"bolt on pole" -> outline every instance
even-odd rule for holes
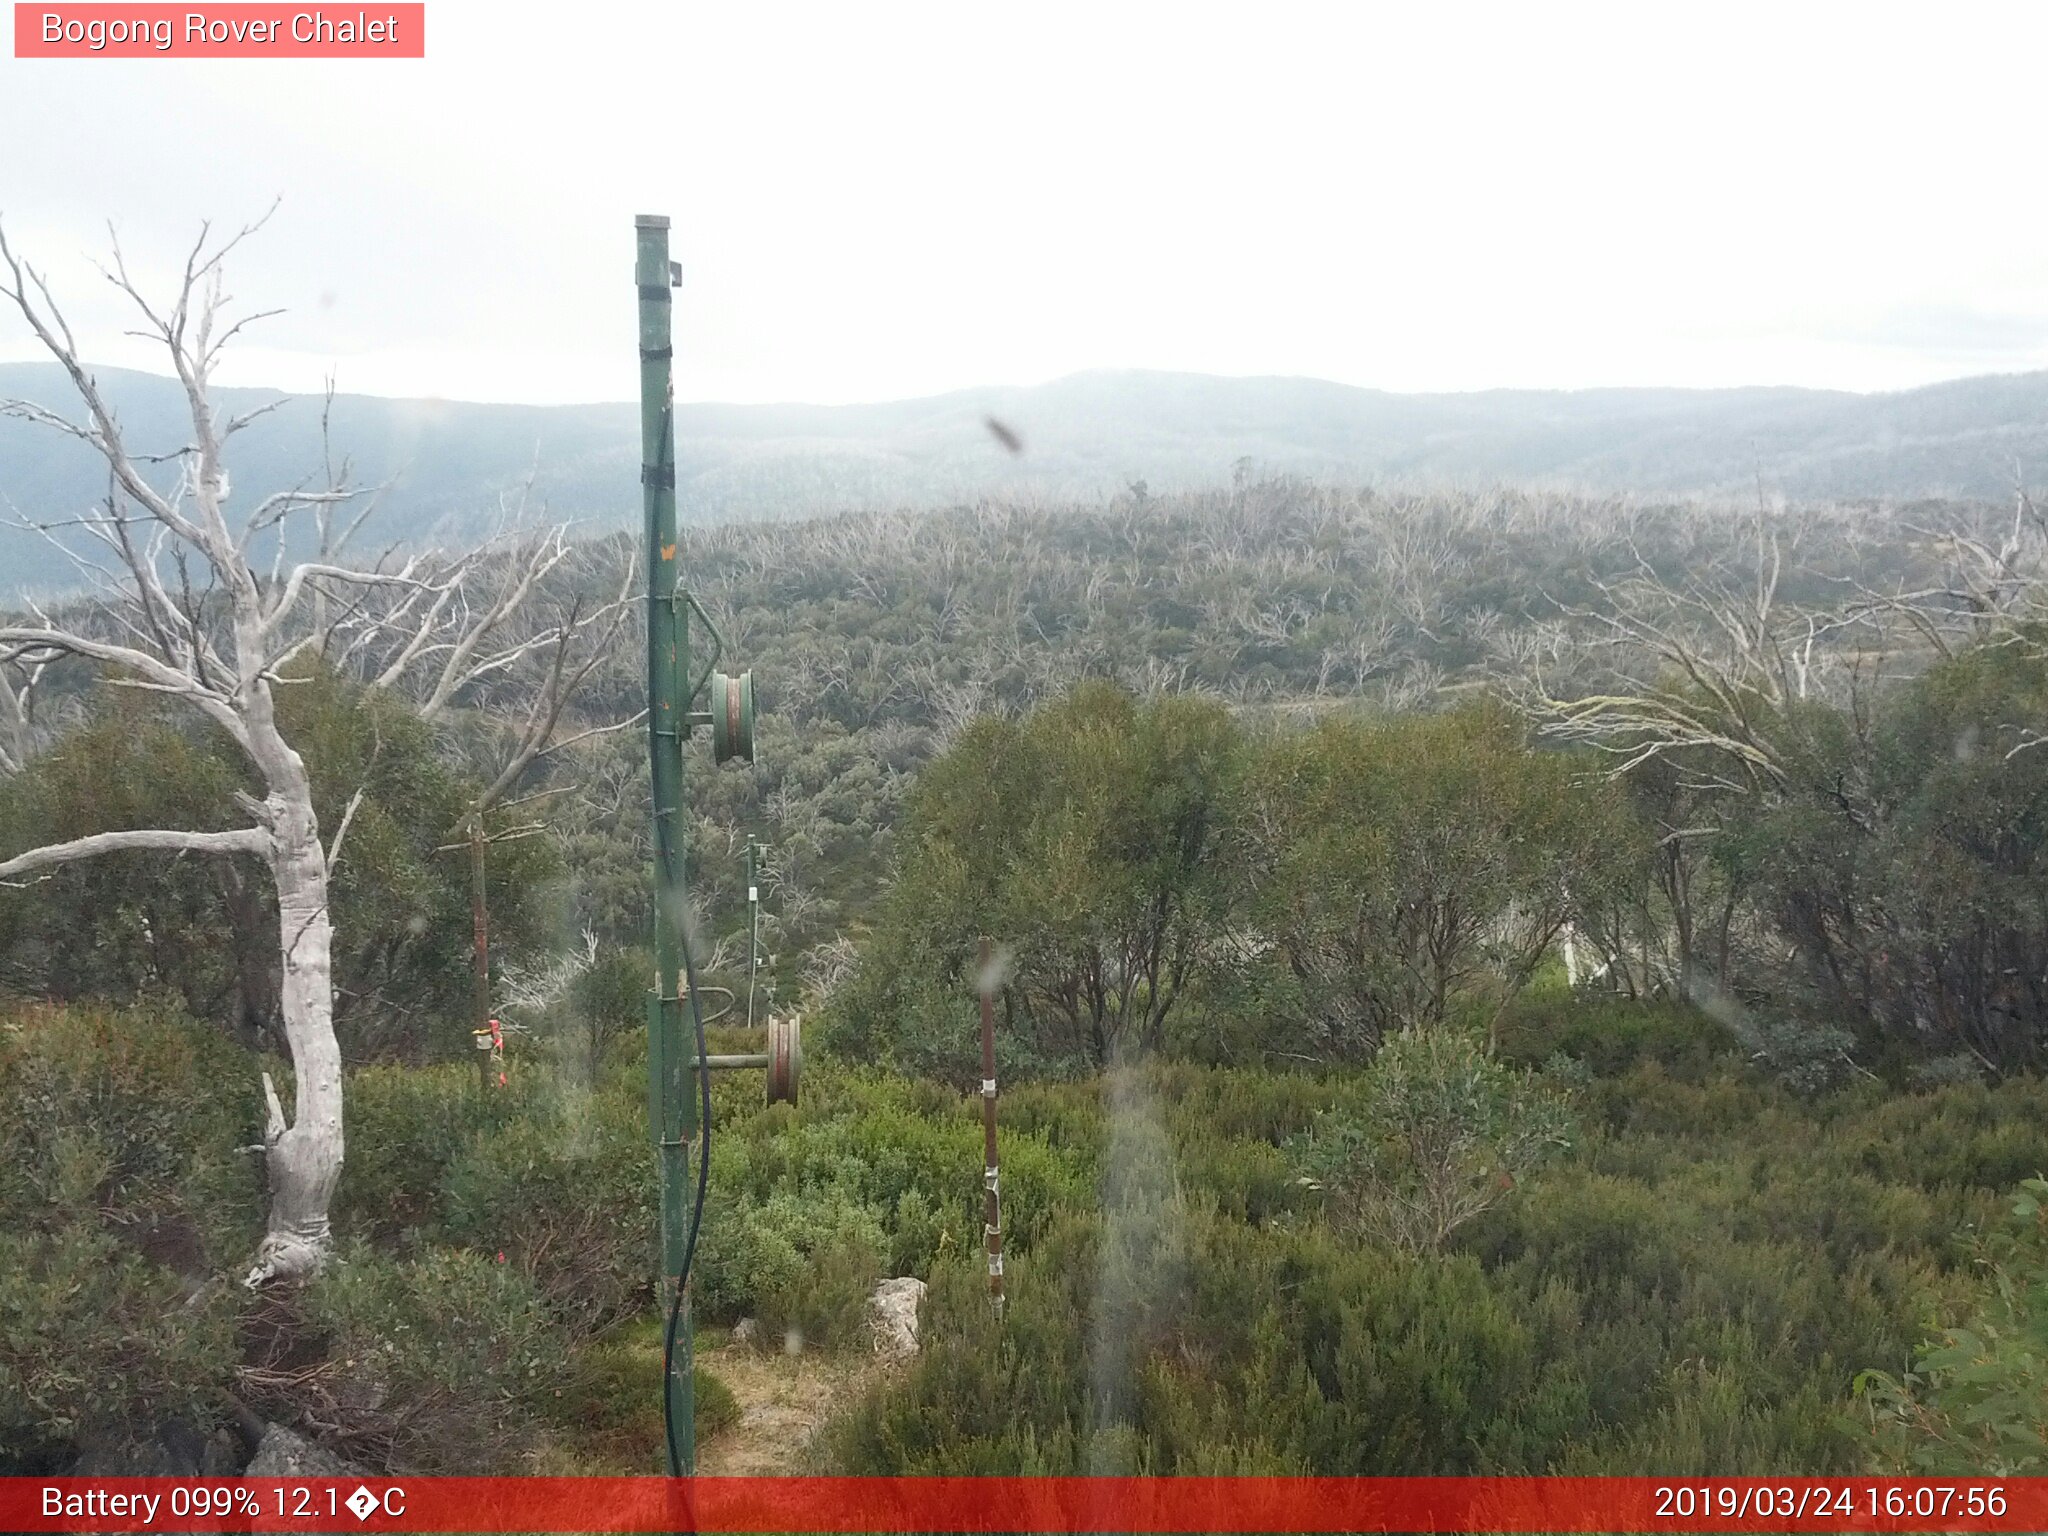
[[[671,290],[680,277],[669,256],[669,219],[664,216],[636,217],[643,490],[647,587],[649,741],[653,815],[655,992],[648,1002],[650,1117],[659,1170],[662,1296],[670,1298],[681,1281],[691,1193],[690,1148],[697,1131],[695,1039],[685,1029],[682,991],[686,834],[682,748],[689,729],[683,680],[690,676],[688,623],[680,588],[675,490]],[[676,1410],[675,1446],[666,1468],[671,1477],[694,1473],[695,1453],[691,1328],[688,1293],[684,1290],[667,1390]]]
[[[978,987],[980,998],[982,1061],[982,1085],[985,1156],[985,1181],[984,1219],[989,1296],[993,1308],[999,1317],[1004,1307],[1004,1294],[997,1129],[997,1086],[995,1077],[993,996],[995,984],[995,969],[990,938],[982,937],[979,947]]]

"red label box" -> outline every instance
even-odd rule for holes
[[[252,3],[196,4],[46,3],[18,0],[14,7],[14,53],[17,58],[425,58],[425,4],[365,0],[333,5]]]

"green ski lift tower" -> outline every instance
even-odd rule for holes
[[[687,804],[684,777],[686,747],[696,726],[709,726],[714,763],[754,760],[754,700],[751,674],[716,670],[727,648],[716,625],[683,584],[677,528],[671,294],[681,270],[669,260],[669,218],[643,214],[636,219],[643,492],[647,597],[648,718],[653,818],[655,988],[648,1002],[650,1121],[660,1180],[661,1295],[669,1308],[664,1389],[667,1470],[670,1476],[691,1475],[695,1467],[694,1407],[687,1274],[693,1255],[706,1163],[700,1162],[692,1178],[692,1148],[709,1137],[699,1106],[708,1104],[708,1083],[699,1073],[722,1068],[766,1068],[769,1099],[794,1101],[801,1058],[797,1020],[770,1020],[766,1053],[712,1056],[706,1052],[686,915]],[[700,668],[692,641],[693,620],[710,643]]]

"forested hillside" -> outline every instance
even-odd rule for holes
[[[686,523],[812,516],[849,510],[952,507],[994,496],[1035,505],[1104,501],[1140,481],[1156,492],[1224,487],[1243,460],[1258,475],[1290,474],[1407,489],[1527,486],[1753,502],[1758,492],[1802,502],[1941,497],[2004,499],[2015,471],[2048,459],[2048,374],[1982,377],[1873,396],[1801,389],[1510,391],[1408,396],[1314,380],[1112,372],[1077,375],[1039,386],[975,389],[922,399],[849,406],[680,404],[677,411],[679,501]],[[639,453],[637,407],[627,404],[534,407],[341,395],[325,411],[319,398],[298,398],[253,423],[238,444],[236,472],[248,494],[295,487],[323,463],[323,413],[337,460],[347,455],[358,483],[387,485],[357,552],[403,542],[476,540],[530,479],[533,500],[599,531],[631,524]],[[107,494],[105,475],[91,451],[0,415],[0,493],[30,521],[62,520]],[[167,452],[185,443],[184,398],[174,380],[103,368],[100,385],[140,451]],[[29,532],[0,526],[0,593],[77,590],[84,583],[71,563]],[[61,408],[71,385],[48,364],[0,364],[0,394]],[[219,389],[222,410],[246,413],[283,400],[276,390]],[[1005,453],[984,424],[992,415],[1022,436],[1023,452]]]
[[[804,1101],[763,1110],[758,1080],[721,1078],[696,1306],[714,1373],[732,1327],[831,1358],[865,1350],[864,1298],[884,1274],[928,1279],[922,1358],[870,1381],[791,1462],[845,1471],[1620,1472],[2041,1471],[2048,1453],[2038,1421],[2048,1032],[2048,653],[2041,641],[2042,528],[2025,505],[1735,511],[1537,492],[1406,496],[1248,473],[1216,492],[713,526],[686,540],[687,579],[760,689],[758,761],[719,768],[690,748],[695,944],[706,989],[744,990],[744,840],[767,841],[765,981],[810,1021]],[[158,1454],[179,1425],[224,1469],[252,1422],[293,1425],[360,1465],[435,1470],[645,1470],[657,1457],[653,1167],[645,1124],[646,767],[636,633],[586,654],[548,749],[476,811],[558,675],[550,639],[616,596],[631,551],[615,539],[544,565],[497,645],[520,654],[427,712],[389,673],[404,593],[329,608],[329,640],[280,664],[279,726],[303,751],[333,858],[334,983],[350,1148],[334,1200],[335,1255],[315,1277],[245,1291],[235,1283],[264,1230],[259,1064],[281,1081],[276,902],[237,860],[136,849],[15,875],[0,902],[0,1461],[21,1471]],[[228,733],[158,693],[105,686],[83,657],[25,648],[9,661],[0,855],[112,828],[230,828],[252,780]],[[999,1320],[983,1300],[973,944],[995,938],[1009,1307]],[[471,1064],[469,818],[482,815],[497,1008],[513,1028],[503,1089]],[[530,540],[472,569],[470,593],[507,593]],[[732,1411],[705,1377],[709,1445]],[[226,617],[199,597],[180,612],[200,632]],[[59,617],[91,634],[107,613],[80,602]]]

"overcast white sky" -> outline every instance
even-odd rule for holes
[[[109,218],[141,265],[163,260],[206,216],[235,225],[283,196],[277,217],[234,267],[234,290],[253,304],[288,308],[235,357],[228,381],[313,389],[331,368],[345,391],[520,401],[624,400],[635,394],[632,215],[668,212],[685,278],[676,309],[679,396],[731,400],[873,400],[1116,367],[1313,376],[1396,390],[1785,383],[1867,390],[2048,365],[2048,199],[2041,196],[2047,5],[1352,4],[808,4],[429,1],[425,61],[0,60],[0,217],[16,246],[48,268],[102,361],[142,363],[94,287]],[[0,360],[34,355],[18,322],[0,314]]]

